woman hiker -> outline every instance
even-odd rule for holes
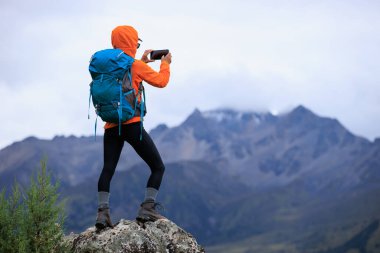
[[[136,116],[122,123],[120,131],[117,123],[106,123],[104,137],[104,165],[98,181],[98,211],[96,221],[96,229],[102,229],[108,227],[113,227],[110,216],[109,207],[110,183],[115,171],[123,146],[125,141],[129,143],[137,153],[147,164],[151,171],[147,184],[145,192],[145,198],[140,207],[136,219],[144,221],[155,221],[159,219],[166,219],[164,216],[160,215],[156,209],[157,204],[156,199],[164,173],[165,167],[158,151],[153,141],[147,132],[141,126],[142,116]],[[170,75],[170,65],[172,57],[170,53],[162,57],[159,73],[155,71],[146,64],[153,61],[146,56],[153,50],[146,50],[140,60],[135,60],[131,67],[131,74],[132,86],[137,93],[139,85],[142,81],[159,88],[163,88],[168,84]],[[118,26],[112,32],[112,44],[115,49],[120,49],[126,54],[134,58],[137,50],[140,45],[137,31],[132,26]]]

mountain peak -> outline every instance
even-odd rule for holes
[[[196,124],[204,119],[202,113],[199,109],[196,108],[188,117],[183,123],[182,125],[183,125],[187,126]]]
[[[307,108],[301,105],[300,105],[298,106],[288,113],[284,115],[286,119],[293,123],[310,122],[308,121],[316,119],[319,117]]]
[[[291,114],[304,115],[310,114],[315,115],[312,111],[302,105],[300,105],[296,107],[290,112]]]
[[[197,108],[195,108],[191,115],[188,117],[197,117],[202,116],[202,112]]]
[[[164,132],[170,128],[165,124],[159,124],[159,125],[155,127],[155,128],[150,131],[150,135],[155,136],[162,134]]]

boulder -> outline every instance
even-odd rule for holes
[[[193,236],[169,220],[159,220],[155,222],[147,222],[143,224],[132,221],[121,219],[114,228],[108,228],[98,232],[94,226],[79,234],[72,233],[64,238],[64,242],[68,245],[72,252],[79,253],[94,253],[96,252],[115,253],[198,253],[205,252],[203,248],[198,244]]]

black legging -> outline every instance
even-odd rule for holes
[[[110,192],[110,183],[114,173],[125,141],[126,141],[134,148],[137,153],[147,164],[150,168],[151,174],[147,183],[147,187],[151,187],[159,190],[164,172],[165,168],[159,153],[153,141],[143,127],[142,140],[140,140],[141,127],[139,122],[121,125],[121,135],[119,135],[119,127],[110,128],[105,130],[104,139],[104,165],[98,183],[98,191]]]

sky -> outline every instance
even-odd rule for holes
[[[145,127],[149,130],[162,123],[172,126],[178,125],[196,108],[202,111],[224,108],[246,111],[284,113],[299,105],[303,105],[318,115],[338,119],[349,131],[372,141],[380,135],[380,1],[358,0],[210,0],[180,1],[168,0],[156,1],[44,0],[0,1],[0,96],[2,103],[0,111],[0,148],[30,136],[49,139],[57,135],[89,136],[94,134],[95,112],[90,108],[90,120],[87,119],[90,76],[88,70],[89,59],[94,52],[111,47],[110,36],[112,29],[119,25],[133,25],[143,42],[135,58],[140,58],[145,49],[169,49],[172,53],[171,75],[169,85],[162,90],[146,84],[148,113],[144,121]],[[151,64],[152,68],[159,70],[159,61]],[[98,123],[97,132],[102,133],[102,124]]]

